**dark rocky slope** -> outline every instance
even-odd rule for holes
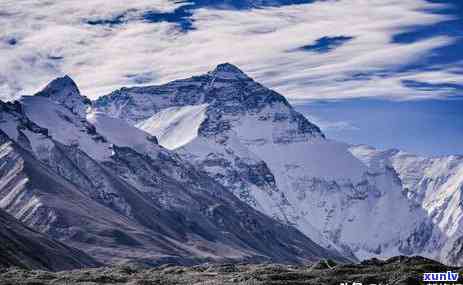
[[[15,266],[28,269],[57,270],[65,270],[88,267],[94,267],[99,265],[95,260],[81,251],[67,246],[59,242],[50,239],[44,235],[29,228],[4,211],[0,209],[0,267],[6,267]]]

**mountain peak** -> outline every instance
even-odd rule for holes
[[[223,63],[218,65],[217,66],[213,71],[212,70],[209,74],[214,77],[224,79],[250,79],[250,77],[246,75],[243,71],[236,66],[230,63]]]
[[[36,94],[37,95],[49,97],[66,96],[64,97],[75,96],[80,96],[80,92],[76,84],[72,78],[67,75],[56,78],[49,83],[43,90]]]
[[[90,103],[91,103],[89,99],[81,95],[78,87],[74,80],[70,76],[66,75],[65,76],[57,78],[53,80],[43,89],[34,95],[37,96],[47,97],[55,102],[63,105],[75,113],[81,115],[85,114],[85,110]]]

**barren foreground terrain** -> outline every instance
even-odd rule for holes
[[[30,271],[17,268],[3,269],[0,273],[0,284],[136,284],[212,284],[336,284],[358,282],[365,284],[411,284],[423,284],[423,272],[445,272],[449,271],[460,272],[461,269],[449,267],[421,257],[395,257],[385,261],[381,261],[373,259],[354,265],[337,264],[328,260],[304,266],[269,264],[254,265],[234,264],[214,265],[208,264],[191,267],[186,267],[171,265],[164,265],[153,268],[143,268],[135,266],[124,266],[56,272],[36,271]]]

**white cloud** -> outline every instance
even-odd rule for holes
[[[320,127],[324,132],[327,131],[341,132],[344,131],[360,131],[360,128],[359,128],[350,122],[346,121],[330,121],[308,114],[307,115],[308,119],[313,123]]]
[[[414,80],[428,82],[463,82],[463,75],[452,72],[451,66],[439,71],[422,71],[373,76],[363,80],[348,80],[353,74],[378,71],[398,68],[423,56],[435,48],[451,43],[453,39],[446,37],[436,37],[409,44],[396,44],[391,42],[392,36],[414,25],[426,25],[445,20],[447,16],[428,13],[426,9],[438,6],[421,0],[348,0],[316,2],[312,4],[243,11],[214,10],[206,9],[196,10],[194,16],[196,30],[184,34],[175,29],[175,24],[163,23],[147,23],[136,19],[143,11],[155,9],[169,11],[176,7],[169,1],[157,0],[116,1],[102,0],[84,2],[71,0],[63,1],[4,1],[0,2],[0,10],[4,15],[0,19],[0,98],[6,99],[17,96],[21,93],[33,93],[54,77],[67,73],[75,78],[84,94],[93,98],[132,83],[128,75],[140,74],[152,76],[151,84],[164,82],[205,72],[222,62],[233,62],[258,80],[292,99],[341,98],[368,96],[386,96],[398,98],[408,98],[412,96],[440,96],[440,92],[416,91],[403,86],[401,80]],[[327,36],[338,36],[343,35],[355,38],[329,53],[320,54],[293,50]],[[128,23],[111,27],[90,25],[84,22],[89,19],[109,19],[127,12]],[[18,39],[15,45],[7,44],[10,38]]]

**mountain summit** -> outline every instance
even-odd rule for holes
[[[52,97],[57,97],[61,96],[66,97],[80,96],[80,92],[76,84],[72,78],[67,75],[57,78],[53,80],[41,91],[37,95]]]
[[[134,125],[142,123],[155,114],[162,115],[159,111],[170,112],[174,108],[184,108],[181,112],[187,117],[202,107],[203,120],[196,120],[193,128],[205,135],[216,135],[225,131],[231,127],[232,117],[238,118],[243,115],[267,112],[260,120],[269,120],[279,124],[287,124],[285,128],[280,128],[281,133],[275,134],[274,141],[284,141],[292,137],[303,140],[315,137],[323,138],[325,136],[318,127],[307,120],[304,116],[293,109],[284,96],[254,81],[237,67],[228,63],[218,65],[213,71],[206,74],[176,81],[163,85],[142,87],[122,88],[106,96],[101,97],[94,102],[94,108],[112,117],[123,119]]]
[[[37,96],[41,96],[50,98],[52,100],[65,106],[73,112],[82,116],[84,116],[85,112],[91,102],[86,97],[82,96],[77,85],[72,78],[67,75],[57,78],[52,81],[43,89],[39,92],[34,95]]]
[[[203,171],[242,200],[261,212],[290,225],[294,225],[311,239],[324,246],[334,248],[361,259],[373,257],[390,257],[398,254],[411,255],[419,254],[453,263],[461,262],[451,252],[450,248],[460,248],[462,243],[455,226],[450,226],[449,221],[460,220],[461,207],[448,205],[445,201],[457,201],[460,195],[453,190],[463,185],[458,173],[463,167],[463,162],[456,160],[450,170],[448,166],[438,171],[432,168],[443,164],[426,162],[425,169],[421,169],[420,159],[401,156],[387,152],[390,156],[371,150],[352,148],[347,144],[327,139],[319,128],[295,110],[283,96],[254,81],[235,66],[225,62],[209,73],[157,86],[123,88],[100,98],[94,102],[94,108],[113,117],[119,118],[157,137],[161,145],[174,151]],[[438,189],[431,188],[434,177],[439,177]],[[422,189],[436,194],[428,197]],[[420,175],[413,179],[413,173]]]
[[[213,77],[223,79],[240,79],[244,80],[248,79],[252,79],[246,75],[243,71],[236,66],[232,64],[228,63],[222,63],[224,64],[219,64],[214,70],[208,73],[210,75]]]

